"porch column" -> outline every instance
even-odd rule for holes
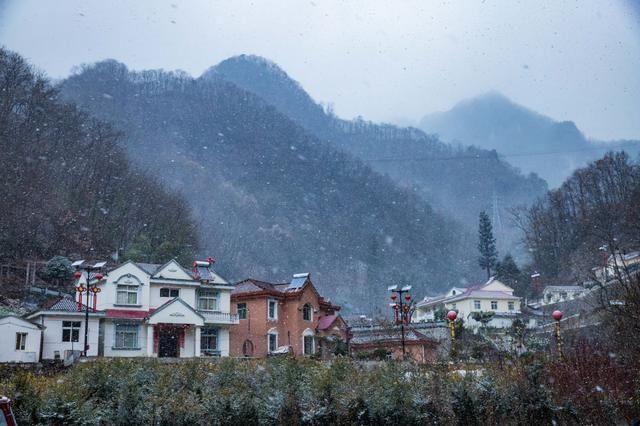
[[[195,330],[195,342],[194,353],[194,357],[200,357],[201,355],[201,327],[196,325]]]
[[[154,326],[152,325],[147,325],[146,347],[146,356],[149,357],[153,357],[154,341],[153,335],[154,331]]]

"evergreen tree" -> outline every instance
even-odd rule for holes
[[[506,254],[502,260],[497,262],[495,269],[496,277],[501,281],[514,289],[516,295],[521,296],[525,296],[527,292],[528,282],[526,278],[526,274],[520,270],[511,254]]]
[[[498,253],[496,247],[496,240],[493,235],[491,221],[485,211],[481,211],[479,217],[479,236],[478,249],[480,253],[479,262],[479,266],[487,271],[487,277],[491,278],[491,269],[495,267],[496,265]]]

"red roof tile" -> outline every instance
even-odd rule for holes
[[[337,315],[327,315],[319,318],[317,329],[322,331],[328,329],[338,317]]]

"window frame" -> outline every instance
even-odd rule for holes
[[[140,306],[139,297],[140,287],[139,285],[125,284],[116,284],[116,305],[127,306]],[[135,302],[131,303],[129,300],[129,296],[135,293]],[[120,298],[121,294],[126,295],[124,303]]]
[[[16,336],[15,349],[17,351],[25,351],[26,349],[26,342],[28,333],[26,332],[16,332]]]
[[[161,288],[160,289],[160,297],[173,298],[181,297],[179,295],[181,290],[177,288],[163,287]],[[169,294],[165,296],[163,296],[163,291],[164,291]]]
[[[200,344],[201,352],[219,352],[219,329],[215,327],[205,327],[201,329]],[[215,342],[214,348],[210,346],[211,341]],[[209,344],[204,345],[205,341]]]
[[[215,312],[220,311],[220,292],[215,289],[210,289],[200,289],[198,293],[198,310],[200,311]],[[213,307],[209,307],[209,303],[213,303]]]
[[[270,320],[277,320],[278,318],[278,313],[277,300],[273,299],[267,299],[267,319]],[[273,305],[273,314],[272,316],[271,308]]]
[[[479,300],[474,300],[474,309],[481,310],[481,301]]]
[[[274,332],[269,332],[267,335],[267,345],[268,353],[273,353],[278,350],[279,346],[278,345],[278,333]],[[273,339],[274,344],[272,350],[272,337]]]
[[[140,350],[140,324],[124,323],[114,323],[113,338],[113,344],[112,349],[119,350]],[[134,340],[133,345],[126,345],[126,335],[134,334]],[[119,330],[119,328],[123,328],[125,327],[129,328],[129,330]],[[119,338],[119,334],[125,335]]]
[[[62,320],[62,343],[79,343],[80,339],[80,333],[82,326],[82,321],[78,321]],[[68,331],[68,336],[69,337],[65,338],[65,333],[66,335]]]
[[[315,340],[313,335],[304,335],[303,338],[303,354],[306,356],[313,355],[315,352]],[[310,342],[310,352],[307,351],[307,343]]]
[[[313,307],[310,303],[305,303],[302,308],[303,314],[303,320],[306,321],[313,321]]]
[[[508,304],[508,310],[510,311],[514,311],[515,309],[515,302],[511,301],[509,301]]]
[[[241,303],[237,303],[236,308],[237,315],[240,320],[247,319],[248,310],[246,302],[239,302]]]
[[[498,308],[498,301],[492,300],[491,303],[491,310],[496,311]]]

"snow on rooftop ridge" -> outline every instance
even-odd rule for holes
[[[297,273],[293,275],[293,278],[305,278],[309,277],[310,273],[306,272],[308,273]]]

